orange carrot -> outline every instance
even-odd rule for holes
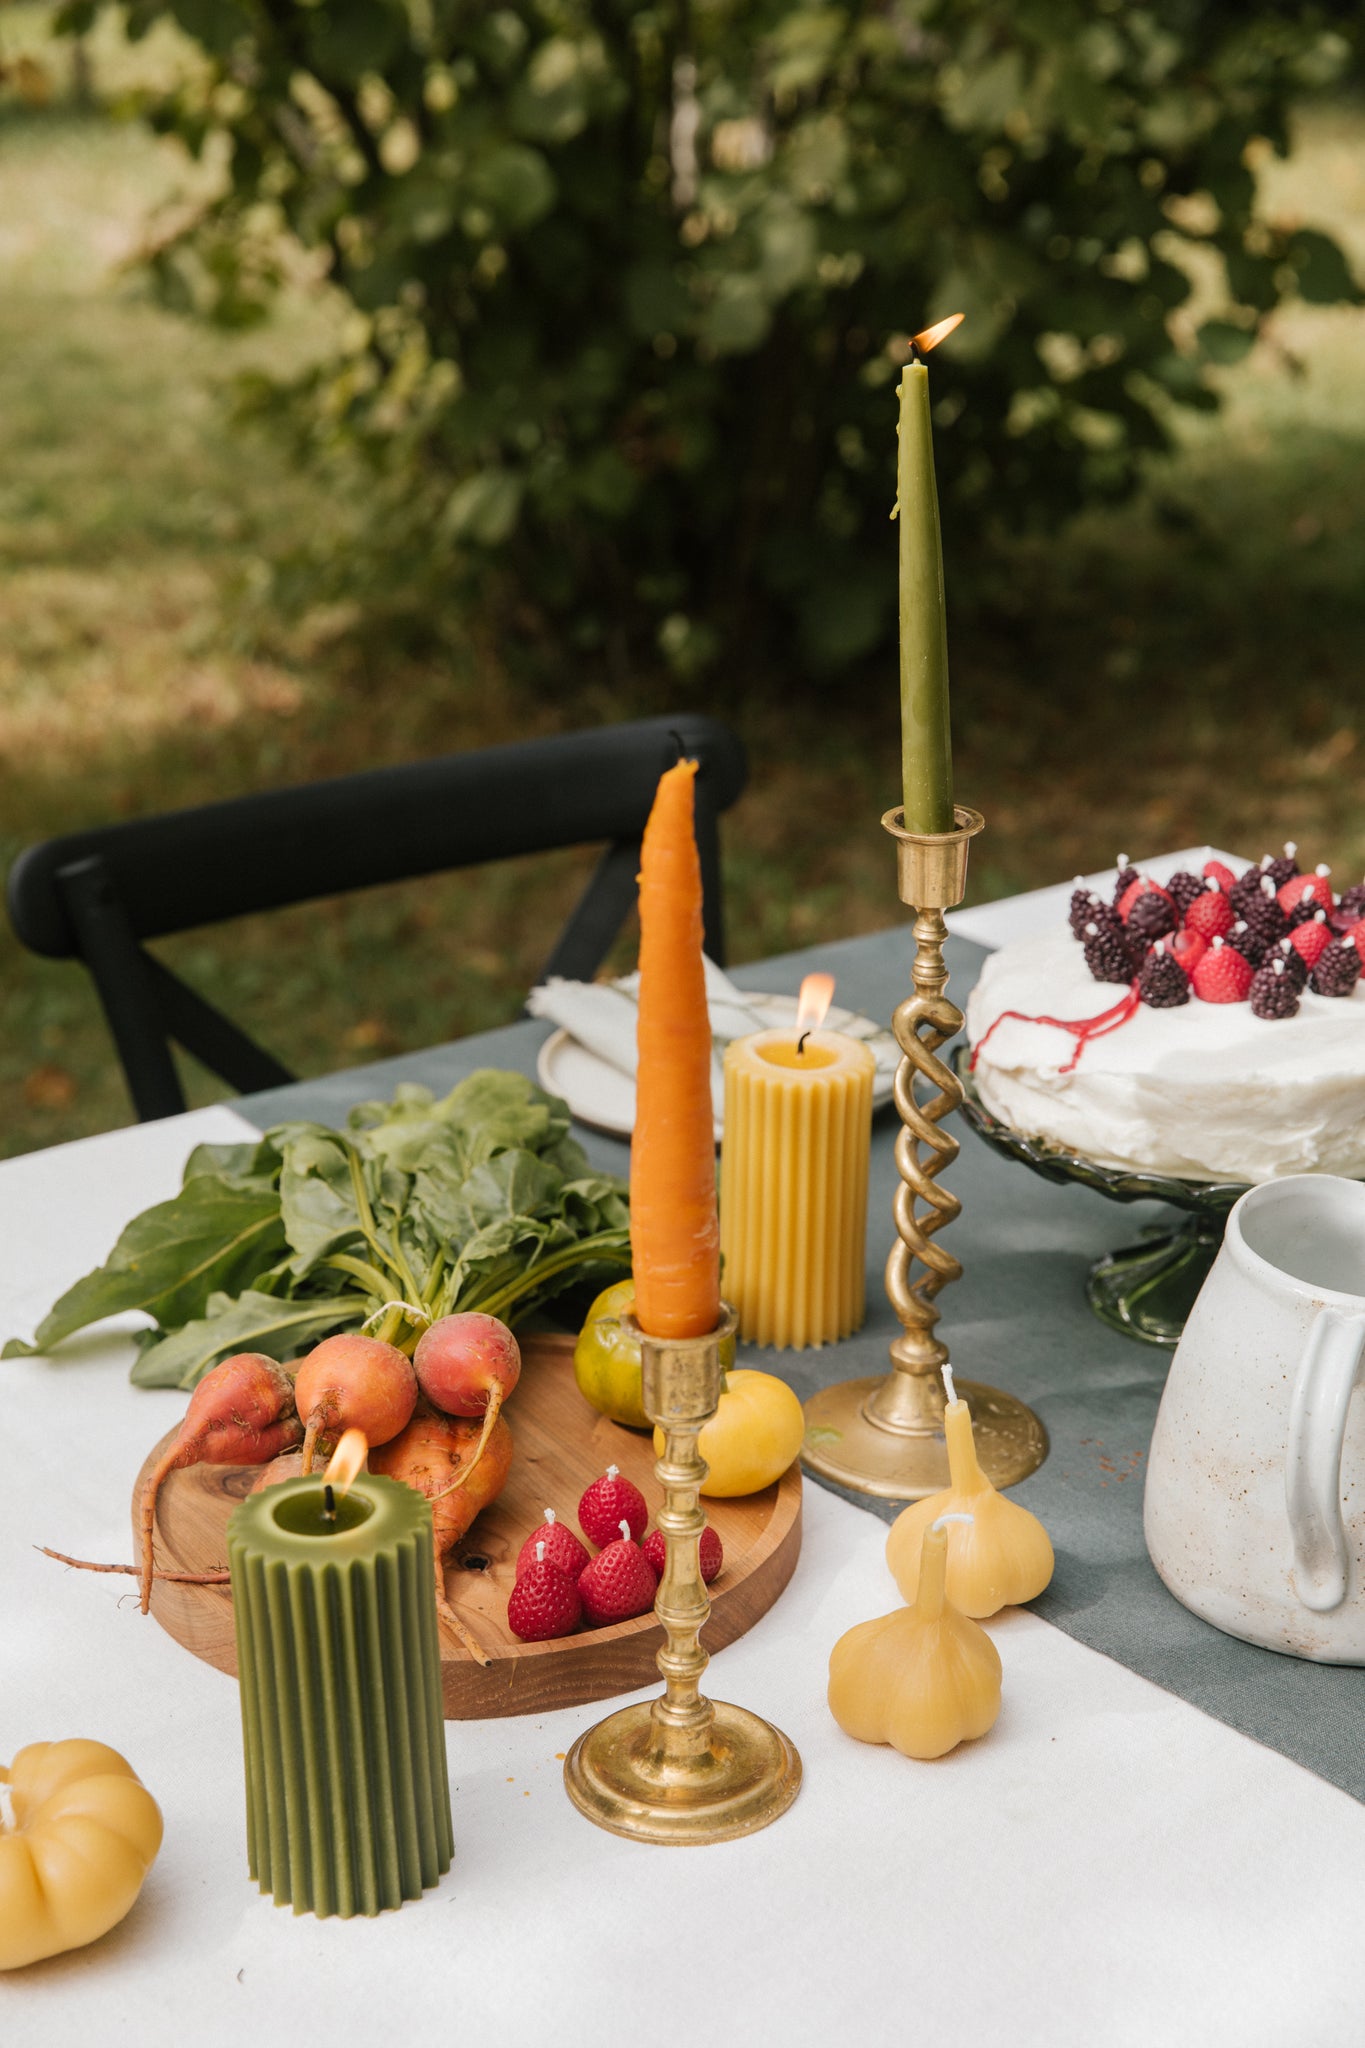
[[[694,761],[680,761],[661,778],[643,839],[639,895],[640,926],[637,1109],[631,1161],[631,1231],[637,1314],[642,1330],[661,1338],[703,1335],[719,1320],[719,1252],[711,1075],[712,1045],[702,958],[701,876],[694,829]]]

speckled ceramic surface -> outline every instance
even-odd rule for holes
[[[1303,1175],[1254,1187],[1232,1208],[1224,1243],[1175,1351],[1152,1442],[1145,1498],[1144,1532],[1153,1563],[1168,1588],[1191,1610],[1230,1634],[1271,1649],[1323,1662],[1365,1663],[1365,1399],[1353,1399],[1365,1350],[1365,1185],[1324,1175]]]

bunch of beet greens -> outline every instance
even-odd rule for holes
[[[2,1356],[45,1354],[77,1330],[123,1310],[144,1310],[157,1326],[143,1333],[131,1377],[140,1386],[192,1388],[220,1359],[245,1350],[289,1362],[331,1333],[359,1327],[410,1352],[430,1320],[458,1311],[481,1310],[513,1325],[572,1285],[601,1285],[629,1269],[628,1211],[623,1183],[591,1169],[582,1148],[570,1137],[568,1109],[518,1074],[482,1069],[437,1102],[427,1089],[402,1084],[390,1103],[366,1103],[353,1110],[345,1133],[311,1122],[283,1123],[254,1144],[199,1146],[187,1161],[181,1193],[132,1220],[103,1266],[76,1283],[48,1312],[29,1343],[12,1338]]]

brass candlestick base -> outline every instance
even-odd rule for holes
[[[800,1788],[802,1768],[797,1750],[781,1732],[748,1710],[703,1698],[698,1683],[709,1659],[698,1638],[711,1609],[699,1568],[698,1543],[705,1522],[698,1493],[707,1469],[696,1447],[701,1427],[715,1413],[720,1393],[719,1343],[735,1329],[735,1314],[727,1306],[718,1329],[700,1338],[660,1340],[641,1333],[644,1410],[666,1433],[665,1452],[654,1468],[666,1498],[657,1522],[666,1539],[666,1565],[655,1608],[668,1640],[657,1660],[666,1685],[662,1698],[622,1709],[580,1736],[565,1759],[565,1785],[574,1804],[594,1823],[625,1837],[658,1843],[697,1844],[732,1839],[767,1826],[789,1807]]]
[[[936,835],[907,833],[897,808],[881,820],[897,842],[901,900],[915,908],[914,992],[896,1011],[892,1027],[903,1054],[894,1093],[902,1124],[895,1155],[901,1179],[894,1210],[898,1237],[887,1262],[885,1287],[904,1329],[890,1347],[893,1373],[825,1388],[805,1404],[807,1433],[801,1456],[808,1469],[849,1489],[884,1498],[913,1500],[947,1488],[949,1477],[943,1422],[945,1399],[940,1374],[950,1352],[935,1332],[940,1289],[961,1276],[961,1265],[933,1236],[962,1210],[960,1200],[938,1184],[937,1175],[956,1158],[959,1146],[940,1124],[963,1100],[962,1084],[936,1054],[963,1025],[962,1013],[947,999],[943,949],[947,934],[943,912],[964,897],[969,840],[984,828],[980,812],[956,806],[954,831]],[[1034,1413],[1014,1397],[987,1386],[959,1381],[959,1391],[971,1411],[979,1463],[995,1486],[1009,1486],[1038,1468],[1047,1453],[1047,1435]],[[923,1104],[914,1092],[920,1076],[939,1091]],[[915,1260],[926,1269],[912,1281]]]

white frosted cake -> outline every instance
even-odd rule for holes
[[[1145,943],[1122,922],[1117,933],[1132,946],[1131,980],[1090,949],[1102,945],[1078,892],[1073,901],[1073,931],[1007,944],[988,958],[966,1008],[966,1029],[976,1057],[972,1078],[988,1111],[1014,1130],[1109,1166],[1189,1178],[1254,1182],[1308,1170],[1365,1177],[1365,982],[1354,980],[1348,993],[1317,993],[1318,972],[1289,995],[1287,971],[1264,946],[1250,1001],[1240,960],[1242,999],[1221,987],[1210,1001],[1198,997],[1215,959],[1183,989],[1172,969],[1186,931],[1184,905],[1178,930]],[[1103,1016],[1108,1024],[1081,1034],[1063,1026]],[[1212,946],[1236,945],[1245,928],[1239,923]],[[1289,967],[1300,973],[1288,950],[1293,931],[1277,945]],[[1321,924],[1335,917],[1329,891]]]

